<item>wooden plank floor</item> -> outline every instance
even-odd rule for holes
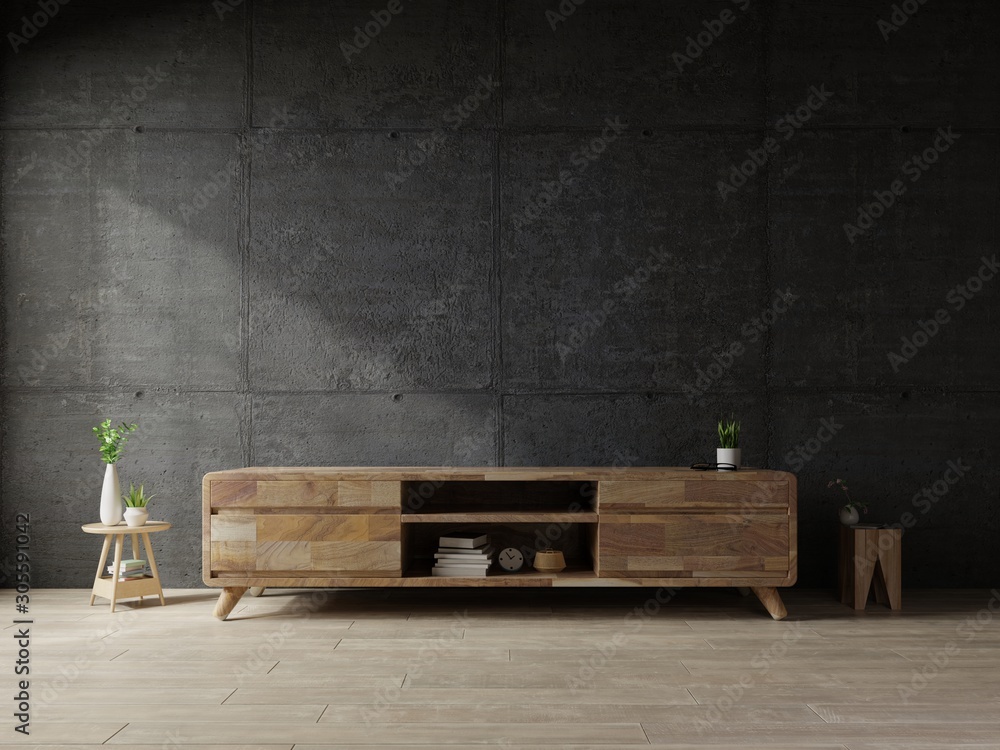
[[[167,605],[125,603],[114,616],[103,606],[88,607],[86,590],[32,591],[32,733],[27,739],[13,732],[11,701],[0,711],[0,747],[181,749],[308,750],[385,747],[625,748],[631,747],[873,750],[877,748],[1000,748],[1000,591],[906,592],[903,612],[872,606],[857,614],[823,591],[786,591],[789,618],[775,623],[755,600],[728,589],[682,592],[660,608],[649,590],[410,590],[304,592],[270,590],[261,598],[245,597],[227,623],[211,618],[217,591],[168,590]],[[6,612],[0,657],[8,702],[14,693],[14,592],[2,591],[0,601]]]

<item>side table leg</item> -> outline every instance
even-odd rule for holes
[[[222,592],[213,613],[215,617],[221,620],[225,620],[228,615],[235,607],[243,595],[247,591],[247,587],[225,587]]]
[[[95,578],[94,588],[90,598],[90,606],[93,606],[96,596],[95,592],[99,581],[103,574],[111,544],[113,535],[108,534],[104,536],[104,540]]]
[[[138,534],[131,534],[131,539],[133,554],[133,559],[140,559],[140,555],[138,538]],[[139,599],[141,604],[142,601],[144,596],[140,595]]]
[[[115,555],[112,576],[112,587],[110,609],[111,613],[115,612],[122,557],[124,542],[124,534],[115,534]]]
[[[254,597],[258,597],[262,596],[267,587],[250,587],[249,590],[250,595]]]
[[[782,620],[788,615],[776,587],[751,587],[752,591],[775,620]]]
[[[160,579],[148,533],[141,533],[143,542],[147,555],[151,573],[157,584],[161,606],[165,605],[165,602],[162,590],[162,584]]]

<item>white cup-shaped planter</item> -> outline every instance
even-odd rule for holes
[[[732,464],[738,469],[741,465],[741,449],[737,448],[717,448],[717,464]],[[733,469],[719,469],[728,471]]]
[[[137,527],[145,525],[149,516],[147,509],[144,507],[130,507],[125,509],[124,516],[127,526],[132,527]]]

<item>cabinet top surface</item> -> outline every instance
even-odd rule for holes
[[[763,469],[745,468],[738,471],[702,471],[681,467],[458,467],[435,466],[393,467],[251,467],[211,472],[205,475],[205,480],[234,480],[255,481],[280,480],[320,481],[324,480],[391,481],[457,480],[474,481],[616,481],[685,480],[730,481],[795,481],[795,475],[787,472]]]

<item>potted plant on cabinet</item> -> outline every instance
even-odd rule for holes
[[[124,514],[125,521],[128,526],[133,527],[143,526],[148,520],[148,514],[147,505],[154,495],[147,495],[144,491],[144,485],[140,484],[140,486],[137,490],[131,482],[129,492],[122,497],[126,507]]]
[[[101,521],[104,525],[113,526],[121,522],[123,514],[120,485],[116,465],[121,456],[129,435],[138,428],[136,424],[128,425],[124,423],[116,427],[112,427],[111,420],[109,418],[93,429],[100,442],[100,451],[102,459],[106,464],[106,468],[101,497],[100,514]]]
[[[720,446],[717,450],[717,462],[720,466],[719,470],[732,470],[739,469],[741,465],[741,451],[739,444],[740,423],[731,418],[728,422],[720,420],[718,424],[718,431]],[[734,469],[722,468],[723,464],[733,465]]]
[[[867,513],[868,507],[864,501],[854,500],[850,497],[848,488],[842,479],[838,479],[828,482],[828,488],[838,487],[842,490],[847,501],[845,505],[840,508],[839,515],[841,523],[846,526],[852,526],[858,523],[860,518],[859,510],[864,513]]]

